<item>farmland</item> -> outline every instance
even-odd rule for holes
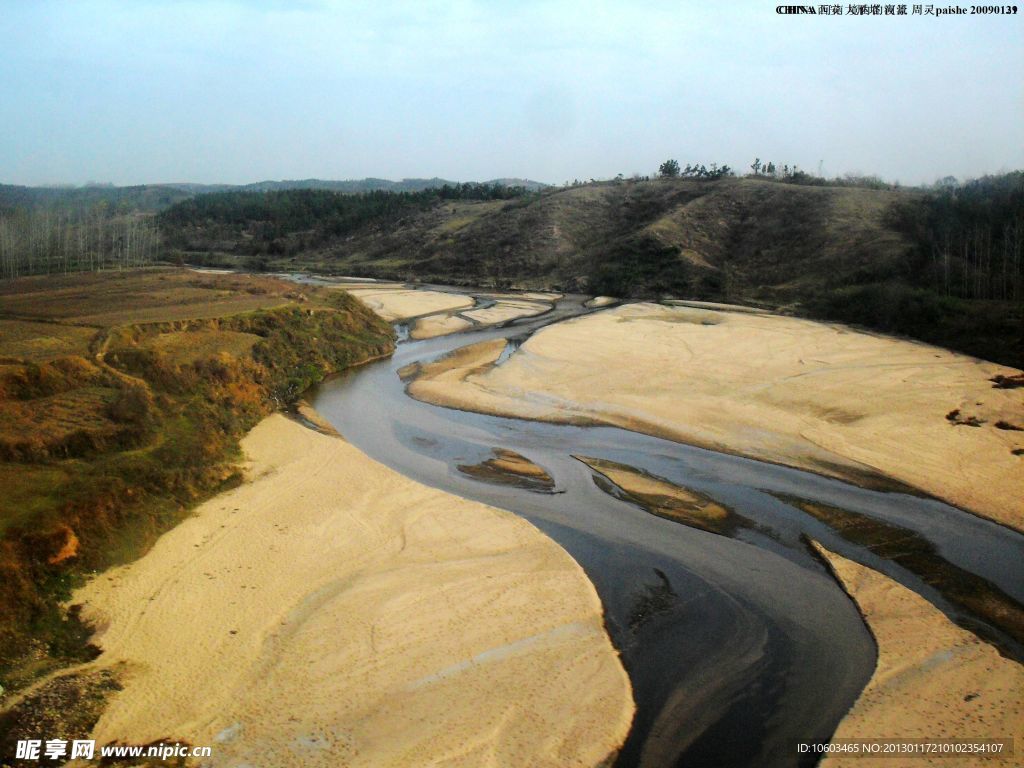
[[[238,439],[264,415],[293,403],[301,392],[330,373],[389,352],[393,346],[389,327],[346,293],[266,277],[206,274],[176,269],[153,269],[130,272],[27,277],[0,285],[0,480],[4,488],[0,511],[0,686],[15,691],[55,668],[90,657],[85,630],[58,605],[85,575],[138,556],[199,501],[240,480]]]

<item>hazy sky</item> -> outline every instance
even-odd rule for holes
[[[21,184],[180,181],[241,183],[265,179],[443,177],[465,181],[515,175],[548,182],[653,173],[662,159],[727,163],[745,170],[756,156],[830,175],[862,171],[909,184],[1024,167],[1024,22],[1021,17],[833,17],[776,15],[776,2],[534,2],[530,0],[377,2],[122,0],[118,2],[0,0],[0,182]]]

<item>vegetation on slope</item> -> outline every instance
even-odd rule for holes
[[[245,257],[243,264],[258,267],[269,264],[268,257],[290,256],[354,234],[400,225],[404,218],[433,207],[442,201],[474,200],[478,201],[505,200],[525,195],[525,189],[466,183],[417,192],[393,192],[377,191],[347,195],[325,190],[305,189],[264,192],[226,192],[203,195],[178,204],[159,215],[159,220],[169,246],[187,251],[192,261],[199,261],[194,253],[225,247],[237,256]]]
[[[163,221],[173,247],[189,249],[197,228],[207,237],[215,237],[217,245],[234,241],[233,250],[252,256],[250,267],[265,267],[267,254],[291,253],[374,221],[396,217],[439,200],[507,199],[541,187],[535,181],[505,180],[481,184],[412,179],[397,182],[375,179],[333,182],[311,179],[300,181],[264,182],[244,186],[175,184],[116,187],[109,185],[47,188],[0,185],[0,278],[151,265],[166,253],[153,214],[180,203]]]
[[[407,178],[397,181],[370,177],[356,180],[328,180],[315,178],[298,180],[263,181],[240,185],[217,184],[213,185],[191,184],[172,184],[167,186],[197,194],[228,191],[241,192],[262,192],[305,189],[326,190],[349,194],[355,194],[381,191],[386,192],[420,192],[431,189],[440,189],[445,186],[453,187],[460,186],[459,182],[438,178]],[[509,178],[501,178],[478,183],[468,182],[473,185],[482,186],[521,187],[530,191],[536,191],[545,187],[545,184],[527,179]]]
[[[37,274],[65,273],[116,268],[131,268],[152,264],[160,257],[162,250],[159,232],[150,216],[138,213],[121,213],[101,205],[90,209],[61,208],[54,210],[48,208],[20,210],[0,214],[0,279]]]
[[[788,169],[782,176],[761,173],[747,178],[693,174],[647,180],[615,180],[521,195],[508,200],[428,199],[335,226],[336,217],[304,219],[303,228],[275,239],[264,234],[266,217],[245,219],[246,196],[222,200],[232,211],[191,218],[186,238],[175,234],[177,205],[162,216],[165,237],[183,247],[182,259],[278,269],[302,268],[375,277],[581,291],[635,298],[697,298],[752,303],[908,335],[1020,367],[1024,362],[1021,339],[1021,304],[1024,296],[1024,175],[1020,172],[927,190],[895,189],[869,179],[832,182]],[[249,255],[266,245],[257,262]]]
[[[264,415],[295,400],[301,392],[330,373],[391,351],[391,328],[347,294],[263,277],[208,275],[169,270],[141,272],[24,279],[0,283],[0,484],[6,492],[0,497],[0,682],[6,689],[19,688],[50,669],[88,656],[87,631],[58,605],[81,575],[139,556],[161,532],[177,522],[197,500],[238,479],[238,439]]]
[[[751,177],[735,178],[727,168],[666,162],[658,179],[623,179],[530,191],[497,183],[446,185],[430,190],[347,194],[313,188],[319,181],[280,183],[311,188],[240,191],[193,195],[201,189],[169,185],[174,194],[189,196],[155,216],[147,212],[166,201],[156,187],[135,188],[135,193],[99,188],[66,191],[68,201],[120,194],[119,202],[100,200],[106,208],[62,208],[36,189],[34,207],[3,211],[26,194],[22,188],[0,187],[0,276],[131,266],[157,259],[258,270],[310,270],[395,279],[569,290],[637,298],[700,298],[756,304],[914,337],[1017,367],[1024,366],[1024,172],[1015,172],[959,184],[949,177],[932,189],[899,189],[872,177],[825,180],[788,166],[756,160]],[[121,210],[135,198],[135,213]]]

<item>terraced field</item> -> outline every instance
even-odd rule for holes
[[[347,293],[260,276],[200,273],[176,268],[145,271],[32,277],[0,283],[0,488],[0,678],[7,692],[24,687],[49,671],[89,656],[82,627],[58,605],[84,573],[139,556],[198,501],[237,479],[238,439],[263,416],[294,401],[301,392],[330,373],[391,351],[391,329]]]

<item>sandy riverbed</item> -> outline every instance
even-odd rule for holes
[[[347,287],[346,290],[358,298],[371,309],[388,321],[396,321],[448,310],[470,308],[476,303],[472,297],[438,291],[406,289],[399,287]]]
[[[421,318],[413,326],[410,333],[411,338],[419,340],[462,331],[472,327],[494,325],[519,318],[536,316],[550,310],[553,306],[551,302],[558,298],[558,294],[549,300],[525,300],[504,298],[504,295],[494,295],[487,298],[496,298],[495,304],[489,307],[464,311],[437,314]]]
[[[517,318],[535,316],[551,309],[551,303],[533,301],[504,300],[496,302],[494,306],[461,313],[465,317],[484,325],[496,324]]]
[[[1024,449],[1024,431],[996,427],[1024,427],[1024,400],[1019,389],[996,389],[991,378],[1020,372],[923,344],[859,332],[840,326],[768,314],[632,303],[540,330],[499,367],[490,366],[502,350],[501,342],[485,342],[437,364],[425,366],[409,389],[412,396],[450,407],[544,420],[612,424],[711,448],[785,464],[865,483],[872,476],[885,476],[1024,531],[1024,457],[1012,452]]]
[[[598,765],[624,741],[634,712],[629,681],[603,628],[601,603],[581,569],[561,548],[519,517],[422,486],[375,462],[339,438],[320,434],[276,414],[263,421],[243,440],[253,480],[202,505],[195,515],[167,534],[138,562],[100,575],[74,596],[99,628],[100,665],[126,664],[125,689],[114,696],[96,727],[95,738],[138,744],[175,738],[214,748],[214,765],[379,766],[437,765],[516,766]]]
[[[426,339],[463,331],[473,327],[472,322],[454,314],[440,314],[422,318],[416,321],[410,332],[410,337],[416,340]]]
[[[1024,669],[967,631],[958,628],[925,599],[882,574],[815,545],[860,609],[879,647],[878,663],[874,675],[832,739],[963,739],[1012,738],[1017,751],[1024,745]],[[993,757],[958,756],[953,758],[915,756],[868,760],[871,765],[1000,766],[1019,765],[1020,751],[1015,756]],[[864,759],[837,757],[822,762],[823,767],[862,766]]]

